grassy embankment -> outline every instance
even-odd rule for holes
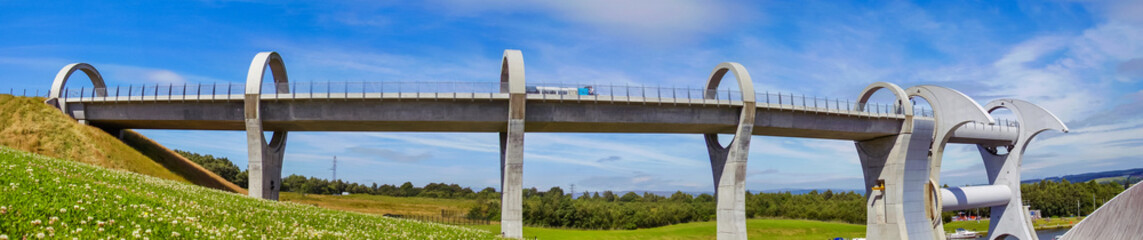
[[[35,239],[39,237],[92,239],[144,237],[160,239],[177,238],[203,239],[208,238],[231,239],[251,238],[358,239],[493,239],[493,235],[488,232],[444,225],[388,218],[375,215],[332,210],[292,203],[267,201],[170,180],[22,152],[6,147],[0,147],[0,234],[12,239]]]
[[[8,146],[23,151],[115,169],[120,169],[166,179],[190,183],[240,193],[246,193],[243,189],[152,141],[132,131],[124,131],[122,141],[98,128],[80,124],[53,107],[42,103],[44,98],[16,97],[0,93],[0,145]]]

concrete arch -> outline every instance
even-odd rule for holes
[[[715,98],[715,91],[727,73],[733,73],[739,84],[743,100],[743,107],[733,140],[725,148],[720,144],[716,133],[704,134],[710,157],[716,194],[717,210],[717,233],[718,239],[746,239],[745,196],[745,175],[750,141],[753,130],[756,111],[754,90],[751,78],[747,70],[740,64],[732,62],[725,62],[716,66],[706,84],[703,98],[710,99]]]
[[[1008,203],[991,207],[991,219],[989,231],[990,239],[1002,239],[1006,236],[1011,236],[1021,239],[1035,239],[1035,233],[1026,209],[1023,204],[1020,188],[1022,157],[1029,143],[1036,135],[1049,130],[1056,129],[1067,132],[1067,126],[1053,114],[1041,107],[1026,101],[1014,99],[1000,99],[989,102],[984,108],[990,113],[1001,108],[1010,110],[1016,115],[1019,122],[1018,131],[1018,136],[1011,145],[1003,146],[989,146],[982,144],[978,144],[978,150],[981,154],[990,184],[997,186],[1004,186],[1011,190],[1012,194]],[[1007,147],[1009,151],[1005,154],[997,154],[996,147]]]
[[[874,82],[868,86],[862,91],[857,103],[856,110],[861,112],[865,109],[868,99],[875,93],[880,90],[887,90],[893,93],[897,98],[897,105],[903,107],[903,114],[909,117],[913,116],[913,105],[911,101],[909,101],[910,97],[902,88],[895,84],[886,82]]]
[[[261,116],[260,99],[264,74],[266,67],[270,68],[275,86],[276,93],[289,93],[288,79],[284,62],[277,52],[259,52],[253,59],[248,70],[244,99],[245,107],[244,112],[248,146],[249,168],[249,196],[272,200],[278,199],[281,182],[281,172],[287,135],[287,131],[274,131],[269,143],[265,137]]]
[[[524,67],[522,52],[518,50],[509,49],[504,51],[501,67],[501,93],[509,93],[508,104],[509,112],[504,132],[500,132],[501,174],[501,236],[507,238],[523,238],[522,230],[523,226],[522,219],[522,196],[523,192],[522,177],[525,108],[526,97]]]
[[[911,236],[915,234],[919,237],[938,239],[944,239],[943,223],[941,217],[942,208],[939,189],[930,185],[939,186],[941,163],[945,147],[954,131],[961,126],[971,122],[979,122],[991,124],[995,121],[979,104],[966,95],[958,91],[948,88],[930,85],[921,85],[908,88],[904,91],[911,97],[920,97],[928,101],[933,110],[933,115],[931,146],[928,153],[928,165],[919,167],[928,169],[928,179],[932,184],[921,182],[913,182],[912,178],[906,176],[906,192],[922,192],[920,205],[909,203],[917,203],[909,199],[917,196],[905,196],[904,211],[922,215],[906,215],[907,226]],[[906,169],[906,175],[914,174],[921,169]],[[914,189],[916,184],[922,184],[919,189]],[[928,220],[922,222],[922,218]]]
[[[522,94],[526,92],[525,84],[525,80],[524,64],[521,50],[508,49],[503,52],[501,71],[501,76],[500,83],[501,93],[517,93]]]
[[[726,73],[731,72],[734,74],[739,85],[742,97],[744,102],[755,102],[755,94],[752,80],[747,70],[741,64],[734,62],[725,62],[717,65],[712,72],[711,76],[706,83],[705,86],[704,99],[713,99],[715,96],[711,90],[717,90],[717,89]]]
[[[54,80],[48,97],[50,99],[63,97],[63,91],[70,76],[77,70],[84,72],[92,82],[97,96],[105,96],[107,95],[105,82],[101,75],[95,67],[86,63],[74,63],[67,65],[58,72]]]
[[[106,85],[101,75],[95,67],[87,63],[73,63],[65,66],[58,72],[53,81],[52,86],[49,92],[48,98],[45,103],[55,106],[66,114],[71,115],[68,111],[66,104],[58,100],[65,95],[65,90],[66,84],[72,74],[77,70],[85,73],[91,81],[94,87],[95,96],[106,97],[107,93]]]

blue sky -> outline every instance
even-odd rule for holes
[[[243,82],[250,59],[259,51],[277,50],[286,61],[291,81],[497,81],[502,50],[511,48],[523,50],[529,84],[589,82],[593,83],[701,87],[713,66],[726,61],[740,62],[750,70],[757,91],[776,91],[853,99],[869,82],[886,81],[905,86],[935,84],[959,89],[982,104],[1001,97],[1030,100],[1058,114],[1072,129],[1071,134],[1043,133],[1030,147],[1024,163],[1024,179],[1139,167],[1143,141],[1143,18],[1143,3],[1136,1],[940,1],[925,2],[753,1],[622,1],[486,1],[438,0],[434,1],[111,1],[0,1],[0,88],[46,90],[59,68],[75,61],[96,65],[110,85]],[[284,174],[330,177],[330,159],[337,154],[340,179],[387,184],[445,182],[480,188],[498,185],[498,136],[492,133],[293,132],[289,136]],[[525,142],[525,187],[576,186],[577,190],[712,191],[712,180],[705,145],[700,135],[638,134],[570,134],[528,133]],[[747,179],[748,189],[808,188],[859,189],[862,175],[852,142],[757,136],[752,142]],[[247,162],[243,132],[146,130],[141,132],[171,148],[228,157],[244,169]],[[986,183],[981,160],[973,145],[951,145],[943,161],[942,182],[951,185]],[[83,86],[82,75],[69,86]]]

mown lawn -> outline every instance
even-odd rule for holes
[[[355,194],[344,196],[338,196],[311,194],[304,195],[291,192],[281,192],[280,200],[332,209],[374,214],[380,215],[389,214],[433,216],[439,216],[443,210],[461,214],[465,214],[477,201],[469,199],[449,199],[414,197],[398,197],[363,194]]]
[[[715,222],[695,222],[647,229],[625,230],[581,230],[525,227],[524,234],[528,239],[535,238],[546,240],[553,239],[559,240],[566,239],[628,240],[643,239],[665,240],[698,239],[715,239],[716,227]],[[863,237],[865,233],[865,226],[853,224],[802,220],[774,219],[751,219],[746,222],[749,239],[808,240],[833,239],[837,237],[852,238]],[[499,233],[499,225],[482,225],[473,227]]]
[[[491,232],[445,225],[388,218],[375,215],[339,211],[292,203],[268,201],[169,180],[26,153],[0,146],[0,239],[33,239],[42,238],[65,239],[114,239],[127,238],[178,239],[403,239],[495,239]]]

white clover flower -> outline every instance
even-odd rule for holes
[[[2,234],[0,234],[0,240],[9,240],[9,239],[8,235]]]
[[[35,235],[37,239],[43,239],[45,236],[45,234],[43,233],[39,233]]]
[[[67,209],[66,211],[66,208],[62,208],[58,211],[61,213],[66,213]]]
[[[177,232],[172,232],[171,235],[173,237],[178,237],[181,235]]]

